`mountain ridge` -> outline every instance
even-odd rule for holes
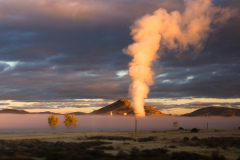
[[[123,99],[119,99],[119,100],[111,104],[94,111],[90,113],[78,112],[72,112],[68,114],[83,115],[110,115],[111,113],[114,115],[123,115],[125,114],[130,115],[134,115],[134,110],[130,105],[130,101]],[[225,117],[240,116],[240,109],[234,108],[233,108],[210,106],[211,107],[208,107],[197,109],[195,111],[181,115],[180,116],[190,117],[205,116],[221,116]],[[48,111],[42,112],[28,112],[24,110],[12,109],[2,109],[1,111],[0,109],[0,114],[48,114],[63,115],[60,113],[56,113]],[[145,111],[147,116],[148,115],[155,115],[170,116],[166,114],[165,114],[153,107],[149,106],[144,106]]]
[[[42,112],[28,112],[24,110],[12,109],[2,109],[1,111],[0,109],[0,114],[54,114],[58,115],[61,113],[56,113],[48,111]]]
[[[235,108],[219,107],[214,106],[210,106],[210,107],[201,108],[194,111],[190,113],[184,114],[182,116],[190,117],[203,116],[222,116],[227,117],[236,116],[240,116],[240,109]]]
[[[102,115],[111,115],[109,114],[118,115],[123,115],[125,114],[130,115],[134,115],[134,110],[130,105],[130,101],[128,100],[123,99],[119,99],[119,100],[111,104],[94,111],[91,113],[89,114]],[[166,115],[155,108],[150,106],[144,106],[145,111],[146,115]]]
[[[2,109],[1,111],[0,109],[0,113],[6,113],[19,114],[30,114],[30,113],[24,110],[10,109]]]

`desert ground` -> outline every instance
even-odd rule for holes
[[[191,156],[197,155],[209,157],[212,159],[240,160],[240,132],[239,128],[234,130],[200,130],[197,132],[191,132],[191,130],[183,130],[161,131],[140,131],[136,133],[134,132],[92,132],[70,133],[30,134],[0,134],[0,149],[12,148],[8,146],[14,146],[10,143],[17,143],[18,147],[25,142],[30,143],[32,142],[32,147],[34,147],[34,142],[41,143],[57,144],[62,143],[66,146],[69,144],[86,144],[94,142],[101,142],[101,144],[97,144],[97,146],[90,146],[86,147],[90,150],[100,150],[108,155],[119,156],[120,152],[125,154],[125,156],[130,156],[135,149],[139,152],[160,149],[159,151],[166,151],[166,154],[171,155],[178,153],[188,153],[192,154]],[[16,159],[28,159],[26,158],[39,159],[37,156],[26,154],[21,150],[22,157],[18,152]],[[0,159],[15,158],[1,153],[0,153]],[[51,158],[40,157],[40,159],[51,159]],[[197,159],[205,159],[204,157],[196,158]],[[177,159],[170,156],[170,159]],[[34,150],[37,150],[36,146]]]

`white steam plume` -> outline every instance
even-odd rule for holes
[[[172,50],[177,50],[177,52],[181,54],[185,51],[191,48],[192,52],[196,54],[203,48],[203,44],[206,40],[210,32],[214,30],[212,26],[217,24],[218,25],[222,24],[231,17],[234,12],[227,8],[225,9],[213,6],[210,0],[188,0],[186,3],[186,9],[182,14],[176,11],[169,13],[164,9],[158,9],[151,15],[146,15],[136,21],[133,26],[131,26],[132,31],[131,32],[134,41],[135,42],[123,50],[125,54],[132,56],[133,60],[129,64],[129,74],[132,78],[132,82],[129,87],[129,95],[131,98],[131,105],[139,116],[145,116],[144,105],[144,99],[146,98],[149,91],[149,86],[154,84],[153,78],[154,74],[152,70],[152,63],[161,57],[161,53],[157,53],[160,47]]]

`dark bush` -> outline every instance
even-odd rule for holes
[[[193,128],[192,130],[191,128],[191,132],[195,133],[199,132],[199,129],[195,128]]]
[[[195,136],[190,140],[195,141],[199,141],[200,139],[196,136]]]
[[[184,130],[184,128],[180,127],[179,130]]]
[[[150,136],[149,137],[143,138],[138,138],[138,142],[142,142],[155,141],[156,139],[156,137]]]
[[[121,141],[132,140],[136,140],[134,138],[130,137],[116,136],[94,136],[90,137],[87,137],[87,139],[92,139],[90,140],[94,139],[98,140],[102,139],[107,140],[117,140]]]
[[[168,140],[168,138],[166,137],[164,137],[160,140]]]
[[[212,148],[221,147],[222,149],[226,149],[230,147],[233,147],[240,148],[240,137],[211,137],[207,138],[203,138],[197,141],[191,141],[186,143],[186,144],[194,146],[207,146]],[[194,136],[192,139],[194,138],[195,140]],[[182,141],[185,142],[187,141]]]
[[[207,146],[212,147],[225,147],[223,148],[230,147],[236,147],[240,148],[240,137],[234,137],[236,138],[230,137],[212,137],[205,139],[201,140],[203,144],[204,142]]]
[[[176,146],[172,145],[170,146],[168,147],[170,148],[178,148]]]
[[[129,145],[131,143],[124,142],[123,144],[125,145]]]
[[[198,155],[200,154],[192,153],[185,152],[181,151],[183,152],[176,152],[172,153],[171,158],[171,160],[211,160],[211,158],[206,156]]]
[[[120,149],[116,157],[118,159],[126,160],[129,155],[123,151],[121,150]]]
[[[99,147],[94,147],[94,149],[99,150],[114,150],[116,149],[112,146],[97,146]]]
[[[189,138],[188,137],[184,137],[183,140],[183,141],[187,142],[185,141],[189,141]]]
[[[155,159],[160,160],[170,160],[169,155],[167,155],[167,151],[169,150],[158,148],[160,149],[144,150],[140,151],[140,150],[136,148],[132,148],[132,150],[131,150],[129,158],[126,159],[133,160],[157,160]]]
[[[226,159],[223,155],[219,155],[219,152],[212,152],[212,159],[215,160],[225,160]]]

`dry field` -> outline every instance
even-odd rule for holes
[[[130,154],[134,149],[138,151],[160,149],[166,150],[169,155],[176,153],[185,153],[183,152],[194,153],[204,156],[212,157],[212,159],[219,159],[235,160],[240,159],[240,129],[236,130],[201,130],[197,133],[193,133],[188,130],[162,131],[150,131],[138,132],[137,135],[133,132],[93,132],[71,133],[62,133],[40,134],[11,134],[7,135],[1,134],[0,139],[1,142],[18,141],[22,140],[33,139],[38,140],[42,142],[47,142],[52,144],[62,142],[71,144],[78,143],[84,144],[90,142],[104,142],[103,144],[88,148],[91,150],[94,149],[100,150],[105,152],[103,153],[109,153],[114,156],[118,156],[119,151],[123,153]],[[0,144],[0,148],[4,147],[4,143]]]

